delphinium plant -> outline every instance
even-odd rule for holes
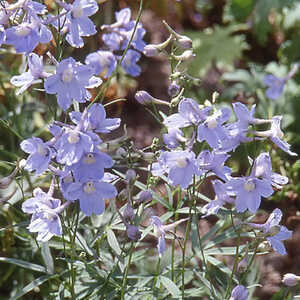
[[[21,151],[12,173],[1,179],[0,188],[7,191],[1,202],[8,202],[1,215],[9,217],[3,232],[11,229],[26,255],[3,255],[0,262],[32,271],[24,274],[23,286],[12,287],[9,297],[17,299],[34,292],[48,299],[180,299],[199,298],[220,299],[249,299],[259,285],[259,277],[254,258],[273,251],[286,255],[284,241],[292,236],[292,231],[281,225],[282,211],[276,207],[264,223],[253,222],[263,199],[271,197],[288,182],[288,178],[272,168],[270,149],[275,148],[293,157],[297,155],[285,140],[281,127],[282,115],[276,115],[265,118],[256,116],[256,108],[237,101],[226,107],[218,102],[218,94],[214,93],[211,100],[193,99],[185,96],[189,89],[199,86],[199,80],[189,74],[188,70],[195,57],[192,40],[187,36],[177,33],[163,20],[170,37],[160,44],[146,44],[144,40],[145,30],[140,22],[144,4],[141,0],[136,19],[132,18],[130,8],[124,8],[115,13],[115,22],[96,27],[90,18],[100,10],[95,0],[76,0],[71,3],[56,0],[50,13],[45,5],[35,1],[23,0],[12,4],[7,2],[1,3],[1,42],[8,51],[14,51],[24,59],[25,71],[11,77],[10,83],[17,87],[16,95],[25,95],[38,84],[37,94],[47,102],[53,114],[48,124],[32,136],[25,136],[20,143]],[[135,99],[146,108],[162,126],[162,136],[154,139],[151,146],[138,150],[126,135],[111,140],[107,135],[121,126],[121,119],[108,117],[103,101],[112,81],[122,76],[139,76],[141,72],[139,61],[142,56],[151,57],[164,54],[170,63],[169,99],[156,99],[146,91],[136,91]],[[83,48],[85,43],[85,38],[102,32],[103,47],[79,60],[67,55],[70,48]],[[246,170],[235,169],[232,162],[235,151],[242,148],[247,166]],[[212,215],[218,220],[205,235],[201,234],[198,222]],[[56,47],[39,56],[36,47],[51,41]],[[289,286],[296,285],[298,278],[288,273],[282,281]],[[165,193],[159,192],[158,185],[164,185]],[[9,276],[16,269],[9,269],[5,276]],[[10,190],[14,180],[18,187]]]

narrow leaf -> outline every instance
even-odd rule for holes
[[[25,261],[17,259],[12,258],[0,257],[0,262],[10,263],[21,267],[35,271],[42,272],[42,273],[46,273],[46,271],[45,267]]]
[[[122,254],[121,253],[121,250],[118,242],[116,237],[114,233],[111,229],[108,229],[107,232],[107,239],[110,246],[116,253],[118,255]]]
[[[172,281],[168,278],[164,276],[160,276],[161,283],[162,283],[167,290],[171,293],[173,297],[178,297],[180,294],[181,293],[179,289],[173,281]]]

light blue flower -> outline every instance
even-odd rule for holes
[[[88,66],[78,63],[71,57],[63,60],[57,65],[56,74],[49,77],[45,80],[44,85],[46,93],[51,94],[57,94],[57,98],[59,106],[64,110],[68,109],[72,103],[73,99],[78,102],[84,102],[91,97],[90,93],[85,88],[90,88],[98,86],[102,83],[101,79],[93,77],[94,69]]]

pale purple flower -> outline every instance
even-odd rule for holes
[[[43,142],[44,141],[39,138],[33,137],[22,141],[20,145],[22,150],[27,153],[30,154],[26,161],[25,169],[29,171],[35,171],[35,174],[38,175],[42,174],[43,172],[47,170],[52,157],[53,157],[55,152],[54,151],[48,144]]]
[[[157,249],[158,249],[159,256],[160,258],[165,251],[166,249],[165,233],[173,229],[178,225],[186,221],[189,218],[179,220],[179,221],[165,225],[164,225],[158,216],[153,216],[150,218],[151,226],[152,224],[154,230],[154,234],[158,239]]]
[[[222,110],[218,111],[207,117],[203,123],[198,126],[197,136],[197,140],[201,142],[206,141],[209,145],[211,147],[215,149],[219,148],[221,145],[222,141],[228,138],[225,128],[223,126],[224,123],[227,122],[230,117],[232,111],[228,108],[223,108]]]
[[[172,114],[172,115],[165,118],[164,122],[163,122],[166,127],[171,128],[180,128],[187,127],[191,125],[198,125],[200,122],[205,120],[209,113],[211,109],[211,107],[206,107],[202,109],[200,109],[198,103],[194,100],[190,98],[184,98],[184,99],[180,101],[178,108],[178,113]]]
[[[59,236],[62,235],[62,228],[59,216],[59,213],[64,210],[69,203],[67,202],[62,205],[60,200],[52,197],[52,192],[51,187],[48,193],[43,192],[40,188],[36,188],[33,192],[34,197],[27,200],[22,204],[22,209],[24,213],[32,214],[31,222],[28,228],[30,232],[38,232],[37,241],[45,242],[52,238],[55,235]]]
[[[300,280],[300,277],[292,273],[287,273],[285,274],[284,275],[282,281],[286,286],[292,287],[297,285]]]
[[[100,138],[97,140],[95,140],[96,135],[90,132],[86,133],[81,131],[77,128],[73,129],[67,128],[64,132],[59,138],[55,144],[55,147],[57,151],[57,155],[56,158],[57,162],[70,166],[75,163],[79,162],[85,153],[94,152],[96,145],[101,142]]]
[[[247,177],[232,178],[227,182],[228,186],[236,196],[235,205],[238,212],[243,212],[248,209],[251,213],[256,213],[260,205],[262,196],[266,198],[272,195],[274,191],[272,190],[271,182],[265,179],[260,179],[252,176]]]
[[[271,127],[269,130],[263,131],[254,131],[254,134],[259,137],[265,138],[267,137],[280,148],[284,151],[290,155],[295,156],[297,156],[297,153],[291,151],[290,149],[291,145],[286,142],[282,139],[284,135],[280,127],[281,119],[282,121],[282,116],[274,116],[271,121]]]
[[[231,204],[235,201],[232,197],[231,198],[227,189],[227,185],[222,182],[219,180],[214,180],[213,182],[212,180],[213,187],[216,195],[214,200],[210,202],[203,207],[202,212],[206,215],[202,216],[205,217],[213,214],[217,214],[219,210],[225,203],[229,203]]]
[[[197,165],[196,159],[194,153],[189,151],[175,151],[169,152],[165,151],[167,152],[162,152],[157,162],[152,165],[152,174],[155,176],[159,176],[165,174],[163,173],[168,173],[168,179],[170,184],[174,186],[179,185],[183,188],[187,188],[190,184],[192,180],[194,175],[202,175]]]
[[[229,300],[247,300],[249,295],[247,288],[242,285],[237,285],[232,291],[231,296]]]
[[[78,112],[74,112],[74,111],[70,113],[70,117],[73,123],[78,124],[82,123],[83,128],[86,132],[91,130],[100,133],[108,133],[115,129],[119,127],[121,122],[120,118],[107,118],[105,109],[103,105],[99,103],[93,103],[87,111],[87,113],[85,114]]]
[[[70,168],[75,179],[79,181],[82,181],[102,179],[104,175],[104,169],[109,168],[113,166],[113,162],[112,158],[108,155],[99,151],[95,152],[85,153],[77,163],[71,165]]]
[[[63,60],[57,65],[56,74],[49,77],[45,80],[44,85],[46,93],[51,94],[57,94],[57,98],[59,106],[64,110],[68,109],[72,103],[73,98],[78,102],[84,102],[91,97],[90,93],[85,89],[99,86],[102,82],[100,78],[93,77],[94,72],[93,68],[76,62],[72,57],[68,58]]]
[[[125,226],[126,224],[126,230],[128,238],[132,240],[133,241],[137,241],[139,240],[141,236],[141,232],[139,230],[137,226],[126,223]]]
[[[92,216],[92,213],[96,214],[100,214],[104,213],[105,208],[105,204],[104,199],[108,199],[113,198],[117,195],[117,191],[115,187],[111,184],[106,182],[93,180],[91,180],[84,182],[75,182],[70,184],[68,188],[66,193],[67,195],[67,199],[72,201],[79,200],[81,209],[84,214],[88,216]]]
[[[150,219],[151,223],[153,226],[155,235],[158,239],[157,249],[158,249],[159,256],[160,258],[165,251],[166,249],[165,235],[165,232],[162,221],[161,221],[159,217],[155,216],[152,216]]]
[[[141,54],[134,50],[130,49],[129,49],[125,55],[125,56],[121,63],[122,68],[124,69],[126,73],[134,77],[139,76],[141,72],[141,68],[137,63],[141,57]]]
[[[116,22],[110,25],[104,25],[100,28],[103,30],[104,29],[108,31],[110,33],[107,33],[103,34],[102,38],[104,42],[109,48],[111,50],[121,50],[125,49],[128,42],[128,37],[126,36],[126,32],[131,30],[134,28],[135,22],[136,21],[130,21],[131,15],[131,11],[129,8],[125,8],[120,11],[115,13],[116,21]]]
[[[184,136],[183,132],[178,128],[170,128],[166,134],[163,134],[163,140],[166,145],[169,149],[173,149],[177,148],[180,144],[180,142],[183,143],[187,141],[187,140]]]
[[[280,209],[276,208],[270,215],[267,221],[263,224],[248,223],[248,225],[254,228],[262,230],[266,235],[266,238],[269,243],[273,249],[277,252],[282,255],[286,255],[287,253],[284,245],[282,241],[288,239],[292,236],[292,231],[288,230],[285,226],[279,226],[282,217],[282,213]]]
[[[94,23],[88,18],[93,15],[97,12],[99,8],[97,2],[94,0],[75,0],[72,4],[68,4],[58,1],[57,2],[64,8],[61,13],[65,13],[67,10],[66,16],[61,17],[59,23],[64,25],[60,32],[67,32],[66,39],[72,47],[80,48],[84,46],[83,36],[89,36],[93,35],[97,33]],[[54,24],[58,29],[58,22],[55,20]]]
[[[231,173],[231,169],[229,167],[225,166],[224,165],[225,161],[230,157],[228,154],[224,153],[218,153],[214,151],[210,152],[209,150],[204,150],[198,155],[197,160],[198,166],[203,170],[207,172],[211,171],[212,172],[220,178],[224,180],[225,181],[227,181]]]
[[[11,27],[6,30],[6,38],[5,43],[8,44],[13,45],[18,53],[29,53],[33,51],[39,43],[48,43],[52,39],[52,35],[50,30],[46,26],[39,22],[35,21],[33,22],[24,22],[16,26]]]
[[[270,123],[270,120],[258,119],[254,117],[255,110],[256,106],[255,104],[253,105],[252,106],[250,110],[247,107],[247,106],[240,102],[236,102],[234,103],[233,104],[233,108],[236,115],[238,119],[238,126],[243,128],[244,129],[248,129],[248,125],[251,124],[259,124]]]
[[[90,66],[94,68],[94,73],[97,74],[104,73],[104,78],[107,78],[111,76],[117,65],[117,61],[113,53],[109,51],[107,51],[99,50],[99,51],[92,53],[91,53],[87,56],[85,60],[85,64]]]
[[[267,97],[273,100],[275,100],[279,98],[282,95],[285,83],[286,83],[287,79],[286,77],[282,78],[279,78],[275,76],[270,74],[271,75],[266,75],[264,78],[264,84],[269,87],[268,88],[266,92]]]
[[[271,181],[272,185],[279,189],[284,185],[288,183],[288,177],[279,174],[272,171],[272,165],[271,161],[270,156],[268,153],[264,152],[259,155],[254,161],[250,176],[253,176],[266,179],[270,181]],[[252,160],[250,162],[252,165]]]
[[[12,77],[10,82],[14,85],[21,88],[15,93],[18,95],[22,93],[29,88],[32,84],[36,83],[41,82],[40,78],[44,78],[49,76],[50,74],[44,72],[43,59],[42,55],[40,58],[37,54],[33,53],[30,53],[27,58],[29,70],[25,72],[20,75],[14,76]]]
[[[229,152],[233,150],[234,151],[241,143],[245,143],[253,140],[253,138],[251,138],[247,137],[247,128],[246,130],[243,123],[242,125],[239,121],[233,123],[225,124],[224,128],[225,128],[226,133],[227,137],[223,140],[221,141],[221,145],[219,149],[218,150],[220,151]]]
[[[37,30],[34,24],[33,24],[25,22],[21,24],[7,29],[6,32],[6,44],[10,44],[14,46],[17,52],[22,53],[22,52],[29,53],[33,51],[38,44],[39,42],[39,38]]]

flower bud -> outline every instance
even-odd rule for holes
[[[144,91],[139,91],[135,94],[135,98],[140,104],[145,105],[152,103],[154,99],[148,92]]]
[[[133,169],[129,169],[128,171],[127,169],[126,176],[126,181],[130,184],[134,183],[135,179],[136,181],[136,176],[137,176],[135,171]]]
[[[133,220],[135,216],[134,211],[130,203],[127,203],[125,208],[123,212],[123,216],[126,221],[129,222],[127,221],[131,221]]]
[[[137,227],[133,225],[127,224],[126,226],[126,230],[128,238],[132,240],[133,241],[138,241],[140,238],[141,237],[141,233]]]
[[[291,286],[289,287],[295,286],[299,283],[297,282],[300,281],[300,277],[292,273],[288,273],[283,276],[282,283],[286,285],[287,286]]]
[[[151,191],[147,190],[143,191],[142,191],[139,196],[137,200],[135,201],[138,203],[146,203],[152,201],[153,198],[152,193]]]
[[[173,97],[177,96],[180,91],[180,86],[175,82],[177,81],[173,81],[169,86],[168,89],[168,93],[170,96],[170,97],[174,98]]]
[[[145,46],[143,52],[144,55],[148,57],[153,57],[159,54],[159,52],[156,46],[152,44],[149,44]]]
[[[8,188],[8,187],[12,182],[18,171],[18,167],[14,169],[14,170],[9,176],[1,178],[0,181],[0,189],[4,189]]]
[[[182,54],[177,56],[173,55],[173,57],[175,60],[182,61],[189,61],[195,58],[195,55],[192,50],[187,50],[182,53]]]
[[[192,41],[189,37],[181,35],[176,39],[179,46],[180,46],[184,49],[191,49],[192,47]]]
[[[117,149],[116,154],[121,157],[126,157],[126,153],[127,154],[125,149],[121,147]]]

